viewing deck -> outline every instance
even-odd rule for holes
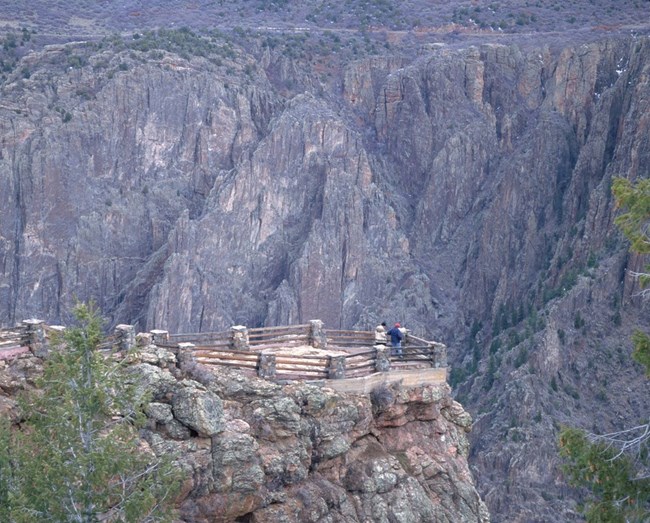
[[[123,351],[152,344],[172,351],[180,362],[193,362],[215,371],[219,368],[235,368],[247,375],[254,376],[281,383],[303,381],[329,387],[342,392],[367,393],[379,385],[400,382],[406,387],[445,382],[447,377],[447,357],[445,344],[423,339],[406,332],[400,356],[388,346],[377,344],[372,331],[326,330],[320,320],[312,320],[309,324],[248,329],[244,326],[233,326],[229,331],[201,333],[171,334],[163,329],[135,335],[134,326],[118,324],[113,335],[107,337],[101,348]],[[38,356],[47,345],[50,333],[64,328],[47,326],[38,320],[27,320],[17,328],[0,330],[0,360],[13,358],[29,350]]]

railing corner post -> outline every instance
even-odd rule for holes
[[[433,354],[434,358],[433,365],[436,368],[444,368],[448,366],[447,357],[447,346],[441,343],[433,343]]]
[[[390,348],[385,345],[375,345],[374,348],[376,352],[375,370],[378,372],[386,372],[390,371]]]
[[[182,342],[178,343],[175,351],[177,359],[180,365],[181,369],[185,369],[188,365],[196,363],[194,352],[195,344],[188,342]]]
[[[184,352],[191,351],[195,348],[195,344],[188,342],[182,342],[177,344],[177,349],[179,354],[183,353]]]
[[[259,353],[258,360],[258,370],[257,368],[258,377],[270,380],[275,380],[276,376],[276,354],[271,354]]]
[[[32,353],[38,357],[46,357],[48,354],[48,348],[46,344],[44,325],[44,321],[39,319],[30,319],[22,321],[22,324],[25,330],[26,338],[26,343]]]
[[[246,351],[250,351],[249,339],[248,330],[246,326],[241,325],[231,326],[230,337],[230,346],[233,350]]]
[[[344,379],[346,372],[346,356],[329,356],[328,375],[328,379]]]
[[[310,320],[309,339],[309,343],[312,347],[322,349],[327,349],[327,338],[324,327],[324,323],[320,320],[316,319],[317,320]]]
[[[119,324],[114,328],[115,342],[116,349],[121,352],[129,352],[136,346],[135,328],[133,325],[123,324]]]
[[[169,341],[169,331],[156,329],[150,331],[151,336],[151,340],[154,345],[158,343],[165,343]]]
[[[153,336],[151,333],[147,333],[141,332],[137,334],[135,338],[137,347],[139,348],[143,348],[148,346],[151,345]]]

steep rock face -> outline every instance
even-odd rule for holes
[[[95,75],[87,68],[58,74],[40,72],[5,87],[2,171],[3,195],[2,306],[9,321],[36,314],[60,317],[73,297],[95,297],[114,319],[179,330],[215,330],[236,322],[254,325],[321,318],[331,326],[367,325],[387,315],[408,318],[413,328],[430,330],[433,317],[440,332],[453,337],[455,322],[490,318],[503,302],[539,301],[539,285],[557,285],[566,257],[583,264],[589,252],[602,248],[612,219],[608,185],[611,174],[644,175],[645,102],[643,94],[648,42],[610,41],[560,51],[490,44],[459,51],[439,48],[406,65],[403,59],[378,59],[351,65],[345,74],[343,97],[348,109],[304,93],[286,102],[261,73],[246,82],[202,61],[189,63],[170,57],[113,74]],[[31,59],[33,68],[57,54],[56,50]],[[575,225],[584,239],[567,237]],[[121,59],[98,55],[95,62]]]
[[[451,396],[447,385],[425,386],[411,389],[381,388],[369,396],[341,395],[325,387],[302,384],[280,385],[222,370],[214,374],[192,362],[191,357],[183,357],[180,369],[173,354],[154,346],[144,347],[129,369],[139,386],[151,394],[153,400],[146,408],[148,421],[142,436],[155,453],[174,453],[185,474],[182,490],[178,500],[180,521],[191,522],[273,521],[296,522],[348,521],[353,522],[423,521],[489,522],[487,510],[476,492],[466,459],[471,418]],[[0,413],[18,418],[13,409],[14,394],[30,386],[42,367],[42,361],[29,353],[8,361],[0,361]]]
[[[157,278],[167,249],[167,236],[183,212],[196,217],[220,173],[229,171],[247,143],[258,140],[274,104],[279,104],[270,91],[252,86],[229,90],[222,82],[215,82],[213,71],[176,63],[173,57],[143,67],[134,72],[94,73],[91,67],[55,74],[45,67],[26,79],[5,87],[6,103],[2,120],[3,153],[0,162],[3,204],[2,237],[3,282],[1,300],[4,318],[46,313],[59,317],[74,297],[96,299],[104,310],[116,310],[126,299],[129,315],[136,315],[133,302],[141,305],[153,278]],[[56,62],[65,51],[51,50],[31,66],[36,67],[48,59]],[[116,57],[93,56],[95,66]]]

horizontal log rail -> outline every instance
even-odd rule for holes
[[[297,324],[299,325],[281,326],[276,326],[260,327],[248,329],[249,333],[261,332],[265,332],[269,331],[270,332],[288,330],[306,330],[310,328],[310,324]]]
[[[237,361],[221,361],[205,360],[201,358],[197,358],[197,362],[209,365],[217,365],[221,366],[232,367],[240,369],[250,368],[251,369],[257,369],[257,362]]]
[[[288,374],[284,374],[278,371],[276,379],[283,381],[305,381],[324,380],[328,378],[327,373],[322,373],[313,375],[307,374],[293,374],[295,373]]]
[[[339,347],[366,347],[373,346],[375,343],[370,341],[352,340],[347,341],[338,339],[340,340],[328,340],[330,346]]]
[[[7,339],[3,341],[0,341],[0,349],[17,346],[24,345],[24,340],[20,338],[15,338],[17,339]]]
[[[281,362],[286,362],[286,363],[294,361],[304,361],[325,362],[329,361],[329,356],[300,355],[285,355],[278,354],[276,357],[276,361]]]
[[[190,342],[190,343],[206,341],[227,340],[230,338],[230,332],[225,332],[220,332],[193,333],[179,334],[169,334],[169,342]]]
[[[250,342],[256,341],[260,341],[268,339],[278,339],[294,337],[306,339],[308,334],[309,333],[304,332],[300,332],[282,331],[281,335],[276,332],[249,333],[249,338]]]
[[[369,361],[365,362],[359,363],[355,365],[350,365],[346,366],[346,374],[351,371],[362,369],[373,369],[373,373],[374,372],[375,366],[375,362],[373,361]]]
[[[263,340],[260,342],[250,342],[249,346],[253,348],[257,351],[263,350],[267,348],[274,348],[284,346],[304,346],[308,344],[308,340],[304,338],[298,338],[296,339],[285,339],[277,340],[271,339],[267,340]]]
[[[327,330],[327,338],[329,343],[348,343],[352,342],[357,343],[373,344],[375,340],[374,332],[366,331],[333,330]]]
[[[376,353],[376,349],[372,348],[374,349],[370,349],[362,351],[356,351],[348,356],[349,358],[362,357],[366,357],[370,355],[375,355]]]
[[[246,362],[258,362],[258,355],[254,353],[250,353],[246,354],[242,353],[234,353],[223,351],[195,351],[194,353],[195,357],[199,357],[208,360],[228,360]]]
[[[211,340],[207,343],[203,342],[198,345],[196,345],[197,349],[202,349],[204,348],[208,350],[217,349],[225,347],[226,348],[230,347],[230,340]],[[175,347],[179,344],[171,344]],[[169,343],[165,345],[170,345]]]

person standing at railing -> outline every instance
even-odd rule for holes
[[[402,347],[401,343],[404,336],[402,332],[400,323],[395,323],[394,327],[389,330],[386,334],[390,336],[393,355],[397,356],[403,360]]]
[[[375,328],[375,345],[387,345],[386,326],[386,322],[383,322]]]

